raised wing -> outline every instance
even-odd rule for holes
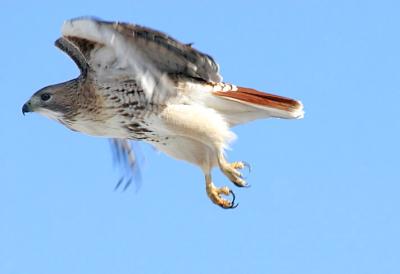
[[[107,22],[98,20],[91,18],[81,18],[70,20],[65,22],[62,28],[62,37],[56,45],[68,53],[81,69],[83,65],[76,56],[79,55],[91,69],[98,73],[102,74],[102,72],[111,73],[121,71],[133,73],[140,73],[155,70],[162,74],[180,74],[213,82],[219,82],[223,79],[219,74],[219,68],[213,58],[192,48],[190,44],[184,44],[161,32],[137,25],[117,22]],[[73,46],[74,50],[68,50],[67,44],[64,40],[68,40]]]
[[[86,76],[87,72],[89,68],[87,57],[84,53],[84,49],[83,48],[78,46],[77,42],[85,42],[90,43],[89,41],[81,40],[76,40],[75,44],[71,38],[71,40],[61,37],[55,41],[55,45],[62,50],[67,53],[80,69],[82,75]]]

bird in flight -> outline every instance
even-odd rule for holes
[[[169,156],[195,164],[204,172],[206,192],[213,203],[223,208],[233,208],[237,206],[234,194],[227,186],[219,187],[215,186],[212,180],[211,171],[213,167],[218,167],[226,177],[238,187],[247,186],[240,170],[247,166],[244,161],[228,162],[224,152],[235,136],[229,128],[257,119],[273,117],[288,119],[298,119],[303,117],[303,106],[300,101],[223,82],[219,71],[219,67],[212,57],[193,48],[191,44],[184,44],[159,31],[137,25],[118,22],[107,22],[92,18],[79,18],[66,21],[62,27],[62,36],[56,40],[55,45],[69,55],[80,69],[80,75],[75,79],[42,88],[34,94],[22,107],[22,113],[36,112],[59,122],[72,130],[95,136],[110,137],[119,156],[131,166],[136,161],[129,145],[129,140],[142,140],[152,145]]]

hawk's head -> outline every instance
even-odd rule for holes
[[[30,112],[36,112],[41,114],[49,118],[54,119],[60,121],[64,120],[68,117],[72,116],[77,110],[78,91],[78,84],[79,84],[77,80],[70,81],[50,86],[43,88],[38,91],[23,105],[22,110],[23,114]]]

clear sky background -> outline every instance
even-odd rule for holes
[[[0,16],[1,26],[0,177],[0,274],[7,274],[163,274],[246,273],[313,274],[400,273],[400,222],[399,123],[400,85],[400,5],[398,1],[61,1],[25,1],[1,0]],[[229,160],[245,160],[252,165],[253,170],[248,180],[252,187],[248,189],[237,189],[215,169],[215,184],[232,186],[241,205],[235,210],[223,210],[213,205],[206,196],[203,175],[196,167],[172,159],[143,144],[139,145],[143,161],[143,182],[139,191],[113,192],[120,173],[113,166],[108,141],[72,132],[60,125],[36,114],[22,117],[21,106],[34,92],[44,86],[73,78],[79,74],[74,63],[63,53],[53,46],[64,20],[84,15],[93,15],[104,19],[134,22],[164,31],[184,42],[193,42],[195,47],[214,56],[220,65],[225,81],[299,99],[305,104],[306,115],[303,120],[261,120],[233,129],[240,136],[229,153]]]

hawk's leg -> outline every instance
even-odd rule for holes
[[[234,208],[239,204],[235,204],[235,196],[233,192],[226,186],[224,186],[220,188],[216,187],[212,182],[211,177],[208,173],[205,177],[206,183],[206,190],[209,197],[213,203],[227,209],[228,208]],[[221,195],[226,195],[224,196],[232,195],[232,201],[227,200],[221,197]]]
[[[239,170],[240,170],[246,167],[250,169],[249,165],[247,163],[239,161],[237,162],[228,163],[222,153],[221,153],[218,158],[218,163],[221,170],[236,186],[241,187],[247,187],[248,185],[244,179],[243,180],[243,176]]]

